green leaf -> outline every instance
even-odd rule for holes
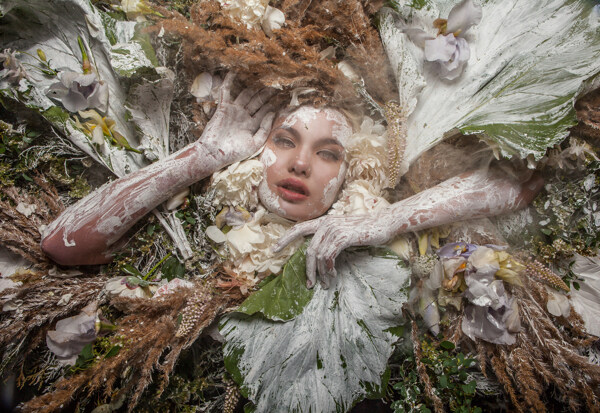
[[[289,260],[284,267],[282,274],[278,276],[253,294],[244,301],[237,311],[249,315],[260,313],[269,320],[282,320],[287,321],[292,319],[302,312],[307,303],[310,301],[314,293],[314,289],[307,289],[306,284],[306,280],[305,247],[301,247]]]
[[[440,347],[446,350],[451,350],[455,349],[455,345],[452,342],[448,341],[443,341],[440,343]]]
[[[540,231],[546,235],[550,236],[552,234],[552,230],[547,228],[541,228]]]
[[[175,278],[182,278],[185,274],[186,270],[184,265],[175,257],[171,256],[164,262],[161,268],[161,272],[163,277],[169,281]]]
[[[88,343],[90,344],[85,345],[82,350],[79,356],[86,360],[93,358],[93,347],[92,343]]]
[[[257,412],[327,412],[346,411],[363,398],[383,390],[387,372],[387,363],[397,337],[388,330],[403,323],[402,306],[407,299],[406,287],[410,278],[410,271],[403,267],[398,260],[370,256],[367,251],[346,251],[336,259],[337,275],[328,290],[323,290],[318,282],[313,291],[313,297],[291,321],[273,321],[258,313],[251,315],[235,313],[226,316],[220,327],[226,341],[224,349],[225,366],[244,394],[256,404]]]
[[[107,359],[112,357],[116,355],[120,352],[121,348],[121,346],[119,345],[115,345],[105,354],[104,358]]]
[[[448,378],[446,375],[443,375],[439,376],[439,384],[440,388],[447,388],[448,386]]]
[[[143,278],[143,274],[138,270],[136,268],[129,264],[126,264],[120,267],[121,271],[132,276],[137,277]]]

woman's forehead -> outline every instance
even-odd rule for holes
[[[346,117],[340,111],[330,108],[316,108],[312,106],[303,106],[290,113],[279,118],[274,126],[278,128],[291,129],[294,127],[301,130],[304,128],[308,129],[315,122],[321,122],[324,120],[330,123],[331,127],[331,137],[337,140],[345,147],[349,141],[352,134],[352,129]]]

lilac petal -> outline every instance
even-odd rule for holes
[[[108,85],[104,83],[97,83],[93,91],[87,99],[88,104],[88,108],[95,108],[105,113],[108,107],[108,102],[109,92]]]
[[[482,9],[480,5],[476,5],[470,0],[464,0],[455,6],[450,12],[447,21],[447,26],[446,33],[453,33],[459,31],[462,33],[472,26],[478,24],[482,18]]]
[[[456,50],[456,40],[453,34],[451,34],[444,36],[438,36],[434,39],[425,41],[425,46],[424,50],[425,54],[425,59],[428,61],[440,61],[444,62],[450,60],[454,54]]]
[[[70,90],[67,95],[62,98],[61,102],[65,108],[70,112],[76,112],[87,108],[87,100],[80,92],[76,91]]]
[[[421,29],[415,28],[404,28],[403,31],[415,45],[424,48],[426,40],[431,40],[435,39],[435,37]]]
[[[450,258],[460,256],[467,258],[479,247],[474,244],[470,244],[461,241],[461,242],[450,243],[446,244],[435,253],[441,258]]]
[[[481,307],[473,305],[467,305],[464,311],[464,315],[462,323],[462,329],[465,334],[473,340],[477,338],[496,344],[502,344],[511,345],[516,342],[515,336],[509,333],[506,328],[500,320],[506,315],[502,312],[498,312],[485,307]]]

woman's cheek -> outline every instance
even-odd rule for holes
[[[344,181],[347,167],[344,161],[339,167],[337,175],[331,178],[325,185],[323,190],[322,201],[322,206],[328,209],[333,204],[336,199],[340,189]]]

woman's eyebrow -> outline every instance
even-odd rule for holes
[[[340,143],[340,141],[334,138],[326,138],[319,140],[319,142],[318,143],[322,145],[327,145],[331,144],[339,146],[343,148],[345,147]]]
[[[276,130],[280,129],[288,132],[293,135],[296,139],[301,140],[301,136],[299,132],[293,128],[292,127],[284,126],[283,125],[278,127],[277,126]]]

